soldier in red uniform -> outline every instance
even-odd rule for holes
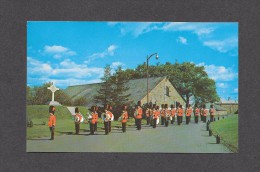
[[[126,125],[128,117],[127,106],[123,106],[122,109],[121,117],[122,129],[123,132],[126,132]]]
[[[164,125],[165,123],[165,113],[164,104],[162,104],[161,107],[160,116],[161,114],[161,125]]]
[[[48,124],[51,134],[51,136],[50,140],[54,140],[54,135],[56,123],[56,116],[54,115],[55,111],[56,110],[54,106],[51,105],[49,108],[49,112],[50,114]]]
[[[172,109],[168,108],[168,104],[166,104],[164,105],[165,109],[165,127],[168,127],[170,120],[171,114],[171,110]]]
[[[206,123],[207,119],[207,117],[208,109],[206,109],[206,105],[203,105],[203,122]]]
[[[175,121],[176,109],[174,105],[172,103],[171,108],[171,116],[172,118],[171,123],[172,125]]]
[[[76,132],[74,133],[79,134],[80,128],[80,124],[83,117],[82,116],[79,111],[78,107],[76,107],[75,110],[75,114],[74,118],[75,124],[75,128]]]
[[[91,111],[90,114],[89,118],[87,119],[89,119],[90,127],[90,134],[93,135],[94,135],[94,129],[95,131],[94,126],[95,124],[98,119],[98,115],[95,110],[96,110],[95,107],[96,106],[92,106],[90,110]]]
[[[137,122],[137,130],[141,130],[141,123],[143,111],[141,106],[139,105],[138,104],[137,111],[137,117],[136,115]]]
[[[160,113],[159,106],[154,107],[156,106],[154,106],[153,113],[153,128],[156,128],[157,124],[157,118],[159,118]]]
[[[194,113],[195,119],[195,123],[198,123],[199,113],[200,115],[200,110],[196,105],[195,107],[195,113],[194,111],[195,115]]]
[[[151,108],[153,107],[149,106],[148,106],[146,110],[146,115],[147,125],[150,125],[151,113]]]
[[[213,122],[214,120],[215,110],[213,106],[214,105],[210,105],[210,111],[209,109],[210,117],[210,122]]]
[[[183,112],[182,105],[179,105],[178,109],[177,110],[177,120],[179,126],[182,122]]]
[[[191,109],[190,104],[188,104],[188,107],[186,109],[186,124],[189,124],[191,116],[192,111],[192,107]]]

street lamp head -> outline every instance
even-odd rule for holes
[[[160,59],[159,58],[158,54],[156,54],[156,60]]]

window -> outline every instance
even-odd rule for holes
[[[170,96],[169,93],[170,91],[168,86],[166,86],[166,94],[165,92],[166,96]]]

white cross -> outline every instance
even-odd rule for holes
[[[51,86],[46,89],[48,89],[52,91],[52,101],[54,101],[54,92],[55,92],[60,89],[58,88],[52,83],[52,85]]]

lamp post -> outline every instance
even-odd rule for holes
[[[158,54],[159,53],[153,53],[155,54],[151,54],[149,57],[147,54],[147,106],[149,103],[149,83],[148,79],[149,75],[148,72],[149,64],[149,60],[153,55],[157,55],[156,56],[157,61],[159,57]]]

